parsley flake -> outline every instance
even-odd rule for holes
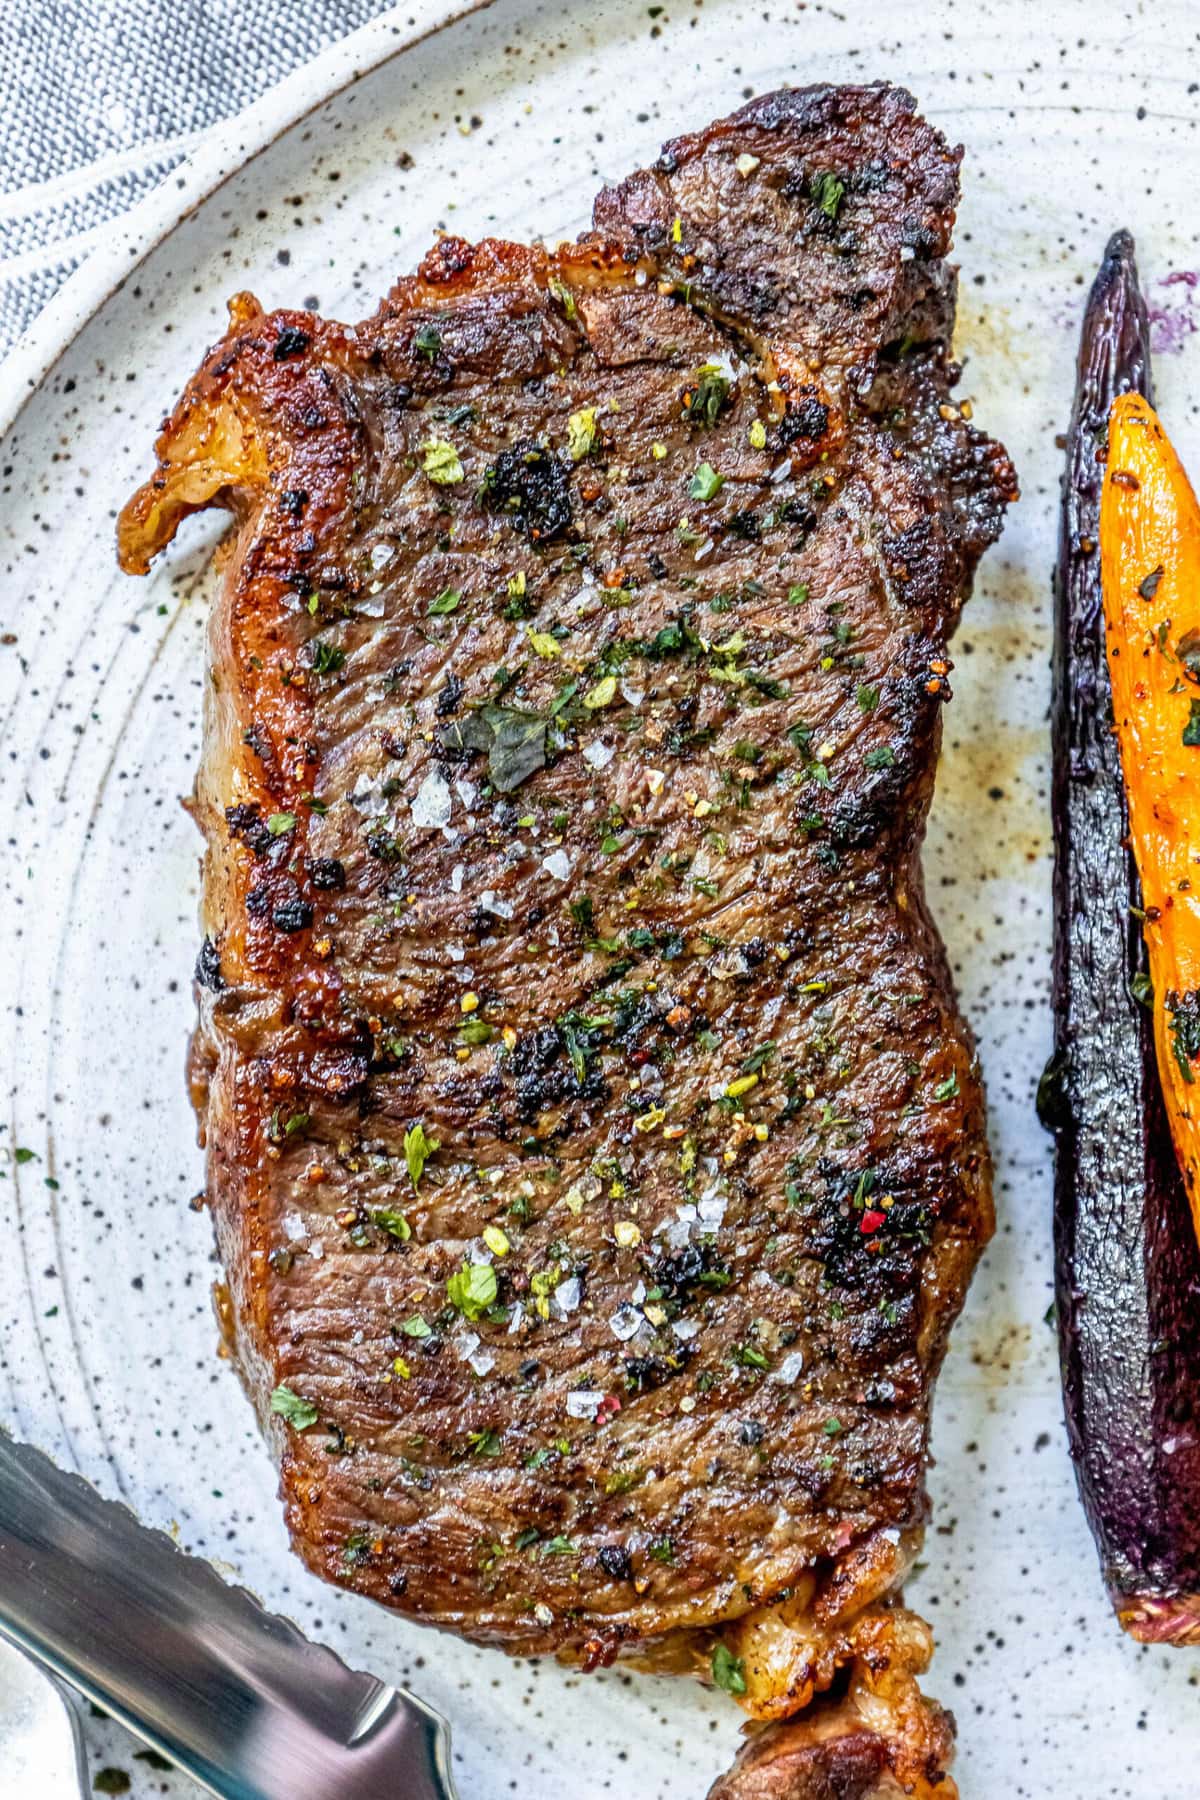
[[[711,1674],[716,1686],[735,1696],[744,1695],[747,1687],[743,1659],[734,1656],[725,1644],[719,1642],[713,1649],[711,1661]]]
[[[617,684],[615,676],[609,675],[602,678],[583,696],[583,705],[590,710],[597,710],[608,706],[616,696]]]
[[[318,640],[313,643],[310,654],[311,666],[315,674],[320,675],[337,672],[345,663],[345,651],[322,640]]]
[[[597,434],[596,411],[595,406],[582,408],[570,415],[567,422],[567,445],[572,461],[577,463],[585,459],[595,448]]]
[[[707,462],[701,462],[691,479],[688,490],[690,498],[704,502],[713,500],[724,485],[724,478]]]
[[[406,1242],[412,1237],[411,1227],[403,1212],[389,1208],[379,1208],[372,1213],[372,1220],[376,1226],[401,1242]]]
[[[1200,1055],[1200,991],[1193,990],[1182,993],[1169,992],[1164,999],[1169,1023],[1173,1052],[1183,1080],[1190,1085],[1194,1083],[1193,1063]]]
[[[846,191],[845,183],[830,172],[822,172],[811,177],[809,183],[809,192],[811,197],[825,215],[832,221],[836,219]]]
[[[469,1321],[477,1321],[495,1303],[497,1295],[497,1280],[494,1268],[490,1263],[467,1264],[447,1280],[447,1299]]]
[[[443,439],[431,439],[421,445],[423,470],[430,481],[437,485],[450,485],[464,480],[464,468],[458,453],[453,444]]]
[[[404,1152],[408,1170],[415,1192],[418,1188],[428,1159],[440,1146],[438,1141],[430,1139],[426,1134],[422,1122],[418,1122],[406,1131],[404,1138]]]
[[[274,1389],[270,1398],[270,1407],[272,1414],[282,1417],[288,1425],[302,1433],[318,1421],[318,1408],[310,1401],[300,1396],[287,1385],[281,1384]]]
[[[714,426],[722,410],[727,403],[731,389],[731,381],[719,364],[706,363],[698,369],[685,394],[686,413],[689,418],[708,427]]]

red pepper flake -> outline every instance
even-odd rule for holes
[[[860,1225],[860,1230],[863,1235],[871,1235],[886,1223],[887,1216],[885,1212],[872,1208],[864,1212]]]
[[[622,1410],[622,1403],[619,1397],[614,1394],[606,1394],[597,1409],[595,1417],[597,1425],[604,1424]]]

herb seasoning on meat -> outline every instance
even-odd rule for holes
[[[209,1191],[236,1320],[239,1365],[280,1456],[283,1500],[296,1549],[325,1578],[487,1643],[599,1665],[623,1654],[697,1671],[770,1726],[728,1782],[749,1782],[766,1756],[820,1756],[846,1791],[854,1757],[948,1800],[949,1722],[914,1686],[931,1653],[928,1629],[896,1601],[924,1523],[929,1390],[991,1216],[981,1081],[922,894],[917,856],[948,690],[947,638],[1016,485],[1006,455],[950,403],[954,279],[946,266],[960,160],[899,90],[877,85],[772,94],[690,137],[595,201],[594,233],[557,251],[443,238],[368,321],[350,331],[308,314],[266,315],[244,294],[159,440],[159,469],[121,515],[123,565],[142,571],[197,505],[235,504],[241,525],[211,629],[222,694],[210,703],[195,810],[208,842],[194,1078],[210,1153]]]

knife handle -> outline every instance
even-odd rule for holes
[[[455,1800],[446,1721],[414,1696],[347,1668],[331,1650],[310,1643],[294,1624],[266,1611],[248,1593],[225,1584],[205,1561],[180,1552],[164,1534],[142,1527],[125,1507],[103,1499],[81,1477],[65,1474],[32,1446],[16,1444],[0,1432],[0,1632],[224,1800]]]

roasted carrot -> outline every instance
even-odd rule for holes
[[[1108,450],[1100,513],[1102,587],[1113,707],[1128,803],[1131,844],[1140,876],[1158,1065],[1172,1139],[1200,1237],[1200,870],[1200,504],[1151,404],[1138,393],[1117,396],[1110,411]]]

